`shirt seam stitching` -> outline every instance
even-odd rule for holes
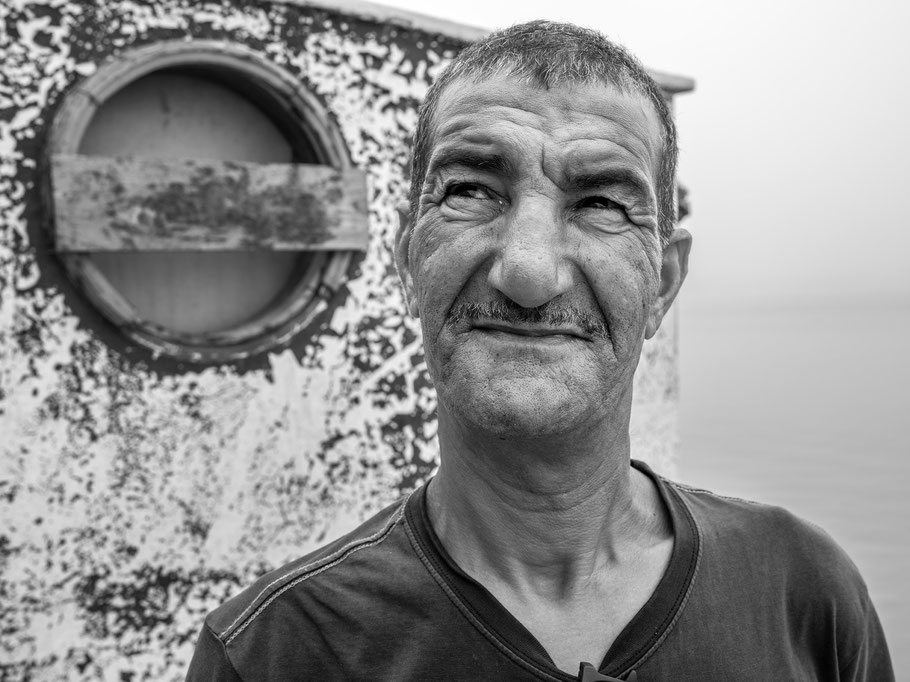
[[[279,596],[292,587],[339,564],[355,552],[381,543],[402,518],[409,495],[400,505],[394,516],[377,532],[369,536],[351,541],[331,554],[288,572],[277,578],[264,587],[241,613],[218,637],[223,640],[245,617],[245,621],[225,642],[226,646],[238,635]],[[276,591],[250,614],[257,601],[277,585],[302,573],[304,574]]]
[[[224,643],[218,635],[207,622],[203,624],[213,638],[214,637],[221,647],[225,660],[227,664],[238,681],[243,682],[243,678],[237,670],[233,663]]]
[[[713,491],[672,481],[666,479],[662,479],[669,485],[675,489],[696,494],[704,494],[718,499],[744,503],[761,507],[762,503],[750,499],[719,494]]]

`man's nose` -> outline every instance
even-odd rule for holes
[[[513,206],[498,236],[498,250],[488,278],[491,285],[520,306],[528,308],[537,307],[568,291],[572,284],[571,272],[565,257],[566,246],[564,228],[552,207],[546,200],[534,201],[526,200]]]

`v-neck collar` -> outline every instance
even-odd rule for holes
[[[655,485],[671,522],[674,542],[668,567],[653,594],[614,641],[599,668],[601,674],[618,678],[641,665],[657,648],[672,628],[680,614],[693,580],[700,551],[700,536],[693,517],[675,489],[658,476],[643,462],[632,460],[632,466],[647,476]],[[557,669],[543,646],[487,589],[464,572],[447,553],[430,523],[426,503],[426,484],[412,496],[407,505],[406,516],[415,548],[431,573],[467,617],[476,621],[501,650],[504,646],[512,656],[537,669],[542,679],[561,680],[578,680],[575,676]]]

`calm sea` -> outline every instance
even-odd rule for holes
[[[820,304],[740,308],[681,306],[680,323],[682,451],[678,479],[722,493],[782,505],[825,528],[850,554],[863,573],[886,631],[898,679],[910,678],[910,402],[910,299],[835,306]]]

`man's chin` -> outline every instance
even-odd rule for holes
[[[445,409],[470,438],[496,438],[502,440],[538,440],[564,436],[577,431],[589,418],[590,403],[586,404],[575,395],[570,395],[565,385],[553,386],[551,382],[543,382],[526,379],[505,384],[490,383],[481,390],[458,390],[470,388],[465,386],[457,387],[440,395],[440,401],[445,404]]]

